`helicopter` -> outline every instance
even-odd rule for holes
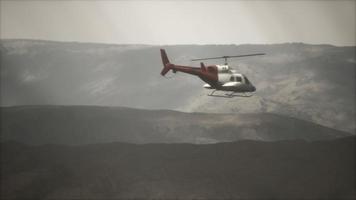
[[[222,97],[229,97],[229,98],[237,96],[244,97],[251,97],[256,90],[256,87],[252,84],[246,76],[242,74],[231,68],[228,64],[227,59],[235,57],[244,57],[251,56],[266,55],[263,53],[247,54],[243,55],[227,56],[214,57],[194,59],[190,61],[196,61],[216,59],[224,59],[225,63],[222,65],[211,65],[207,66],[202,62],[200,62],[200,67],[195,67],[178,65],[170,63],[167,55],[165,49],[160,49],[161,57],[163,65],[163,68],[160,75],[165,76],[169,70],[172,70],[174,74],[178,71],[189,74],[197,76],[207,84],[202,85],[204,88],[214,90],[207,96]],[[217,91],[225,91],[230,92],[223,95],[213,95]]]

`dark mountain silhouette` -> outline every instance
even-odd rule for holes
[[[123,106],[150,109],[171,109],[192,112],[249,113],[271,112],[314,122],[326,126],[354,133],[355,127],[355,73],[356,59],[355,47],[337,47],[329,45],[313,45],[298,43],[294,43],[263,45],[183,45],[161,46],[139,45],[118,45],[66,42],[59,42],[28,40],[0,40],[1,64],[1,106],[54,104],[61,105],[84,105]],[[189,61],[194,58],[264,52],[264,56],[251,57],[238,59],[231,59],[230,65],[248,77],[257,88],[256,95],[250,98],[219,99],[206,96],[209,91],[202,88],[203,82],[195,77],[179,73],[172,79],[166,79],[158,75],[162,67],[159,52],[160,47],[166,49],[171,61],[178,64],[199,66],[199,63]],[[212,60],[205,64],[218,64],[224,61]]]
[[[246,139],[268,141],[301,139],[309,141],[338,138],[351,135],[348,133],[325,127],[309,122],[293,118],[272,114],[218,114],[196,113],[187,113],[165,110],[145,110],[117,107],[73,106],[20,106],[16,107],[1,107],[1,132],[2,140],[12,140],[32,144],[46,144],[50,143],[63,144],[83,144],[113,142],[146,143],[195,143],[199,144],[246,140]]]
[[[340,139],[308,142],[302,140],[269,142],[249,141],[200,145],[186,144],[148,144],[140,145],[120,143],[96,144],[81,146],[49,145],[30,146],[15,142],[6,142],[1,144],[1,173],[1,199],[282,199],[356,199],[355,182],[355,136]]]

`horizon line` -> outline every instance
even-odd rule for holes
[[[291,44],[295,44],[316,45],[323,45],[339,47],[356,47],[356,44],[350,45],[338,45],[326,43],[310,43],[291,41],[292,42],[271,43],[242,43],[238,44],[234,43],[201,43],[203,44],[195,43],[175,44],[159,44],[139,43],[117,43],[97,42],[92,42],[88,41],[88,42],[83,41],[57,40],[40,39],[30,38],[0,38],[0,41],[13,40],[35,41],[47,42],[68,43],[73,43],[90,44],[111,45],[124,45],[131,46],[129,45],[135,46],[133,45],[150,46],[183,46],[194,45],[199,46],[220,45],[227,45],[225,46],[232,45],[236,46],[245,45],[276,45]]]

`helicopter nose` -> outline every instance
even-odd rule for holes
[[[255,92],[256,91],[256,87],[254,86],[252,86],[252,91]]]

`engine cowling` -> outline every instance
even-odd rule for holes
[[[218,72],[223,73],[228,73],[230,68],[228,65],[216,65]]]

